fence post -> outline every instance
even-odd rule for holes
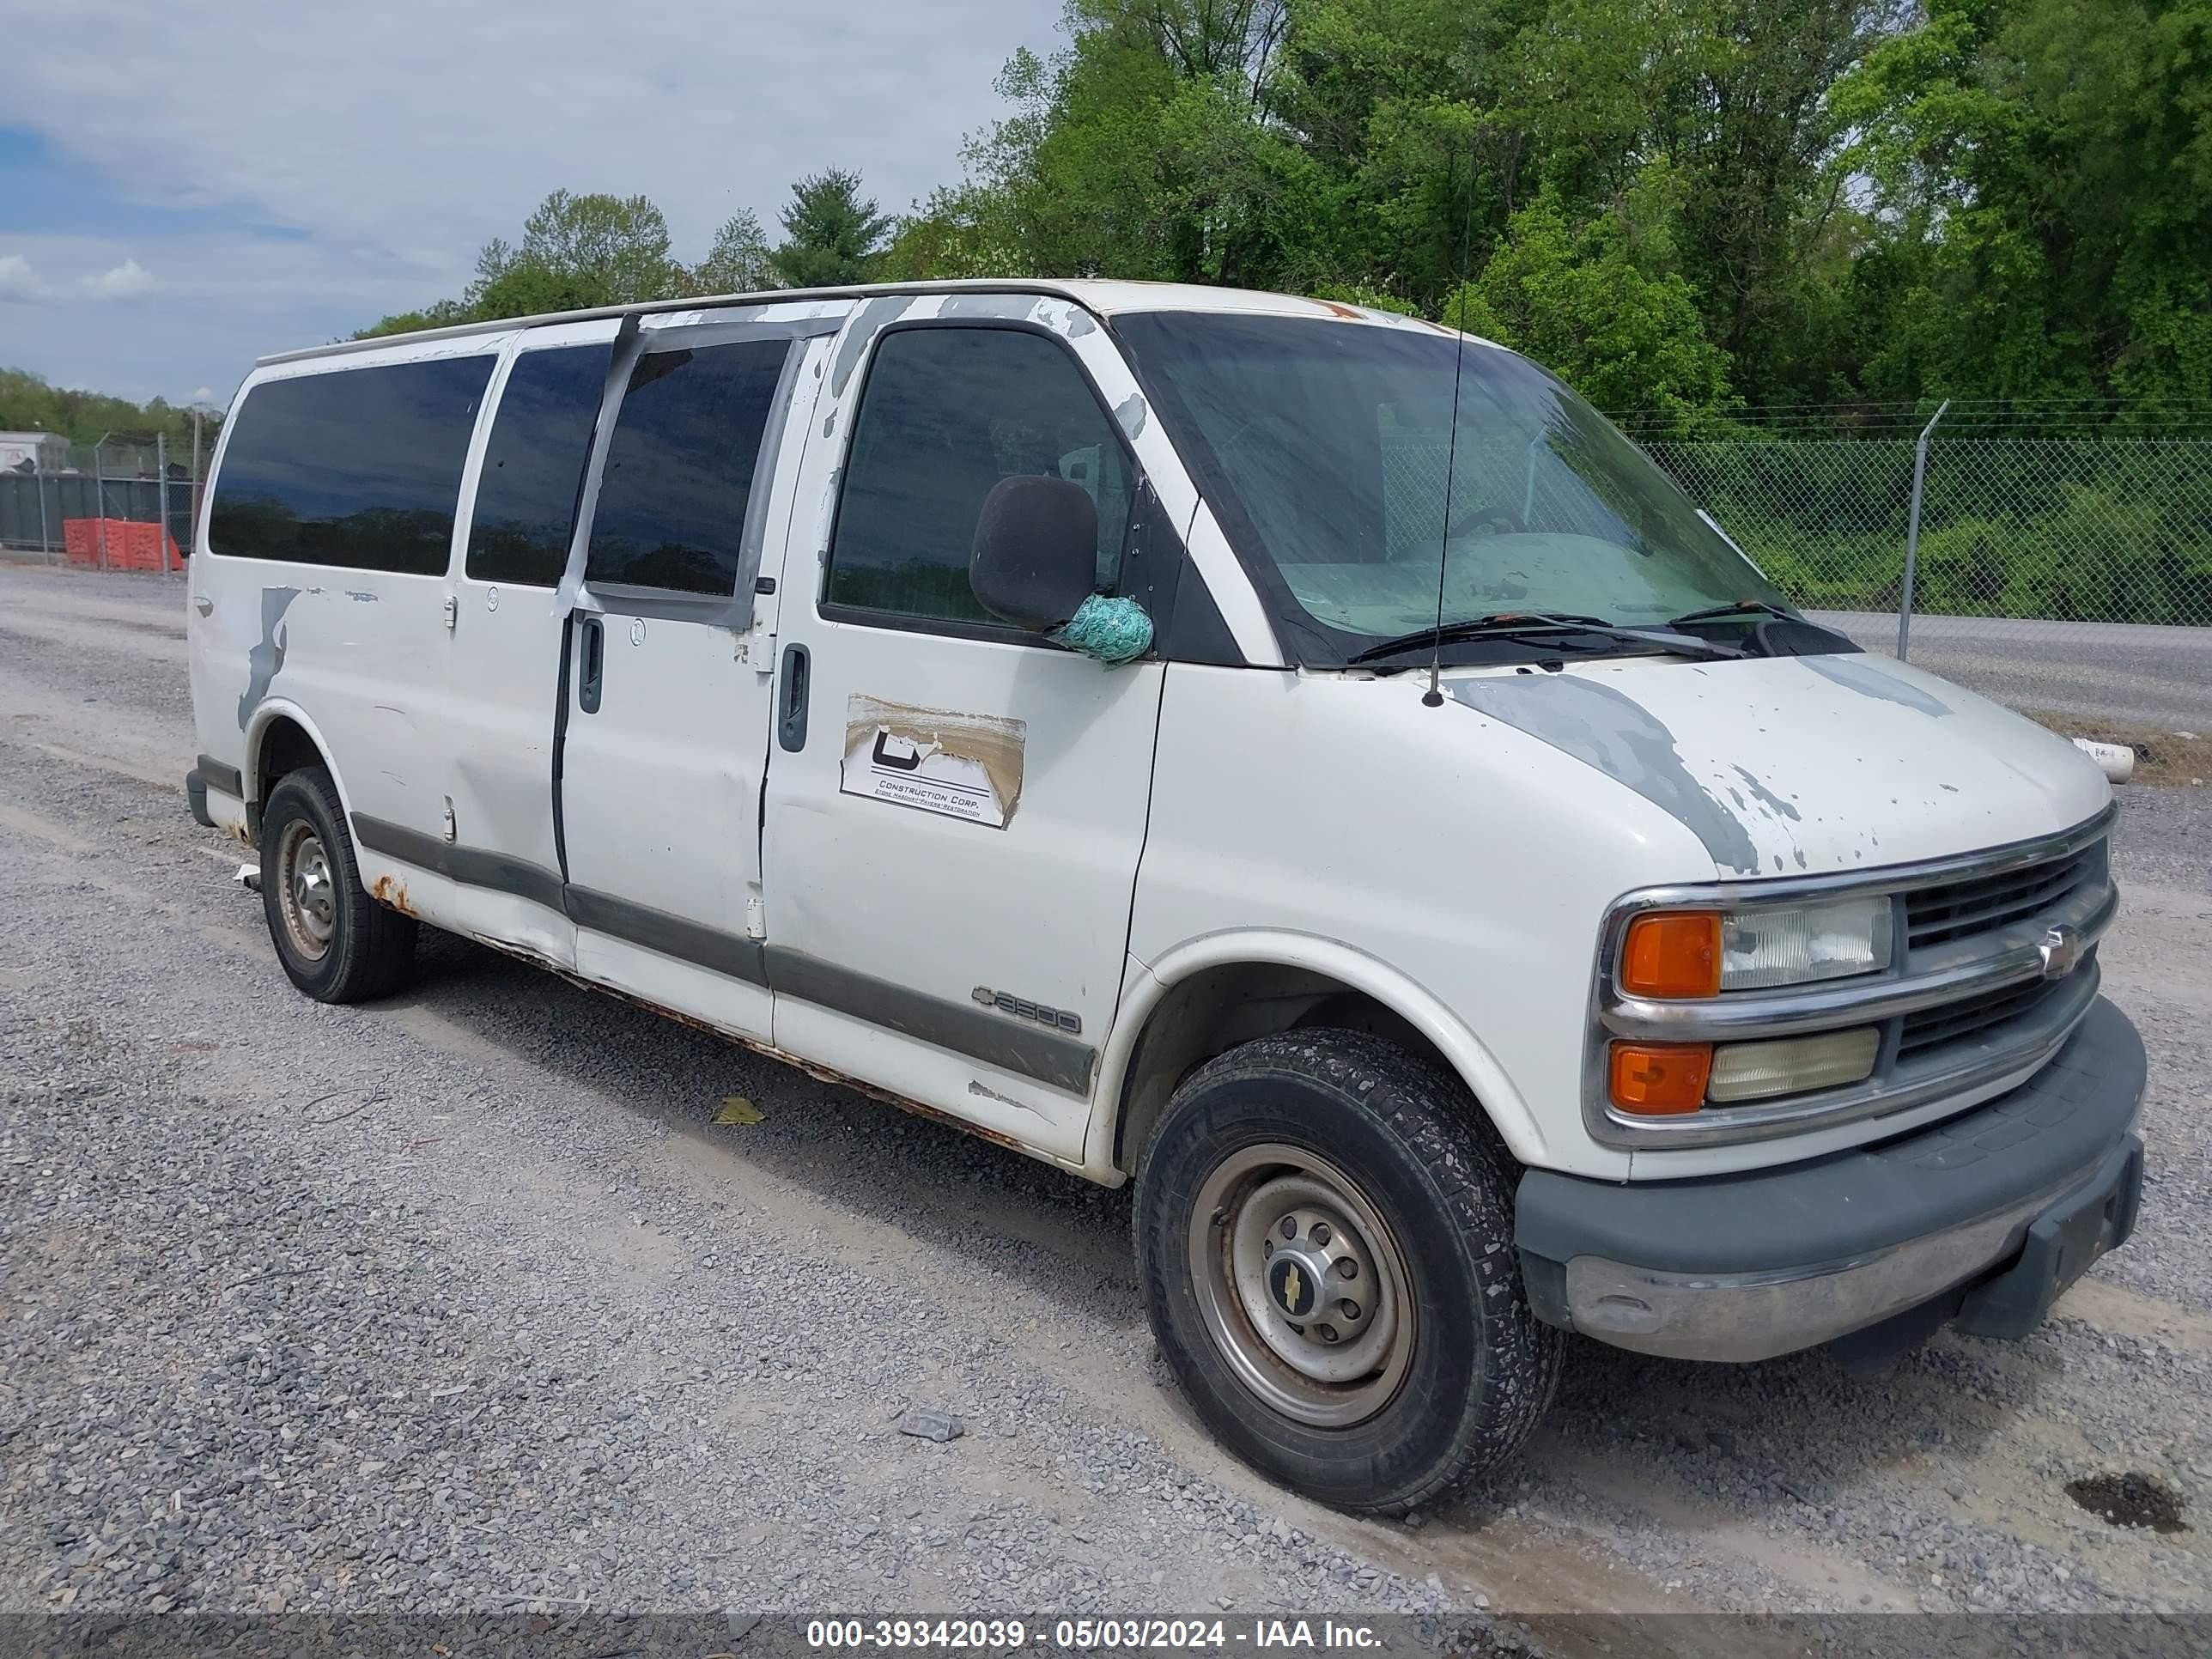
[[[108,560],[104,485],[101,466],[100,443],[94,443],[93,458],[95,488],[95,520],[97,527],[100,567],[103,571],[108,568]]]
[[[171,574],[168,548],[170,535],[169,528],[165,432],[156,431],[157,502],[157,560],[164,576]]]
[[[1917,443],[1899,613],[1897,655],[1900,661],[1908,660],[1909,632],[1917,575],[1917,550],[1922,509],[1925,471],[1929,439],[1948,406],[1949,399],[1945,398],[1922,432]]]
[[[202,408],[197,402],[192,407],[193,424],[193,438],[191,502],[191,538],[197,544],[202,501],[201,468],[202,465]]]
[[[34,446],[34,485],[38,499],[41,538],[41,557],[50,563],[54,561],[50,538],[44,484],[43,459],[43,444]]]

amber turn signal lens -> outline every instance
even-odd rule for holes
[[[1651,913],[1637,917],[1627,930],[1621,957],[1620,981],[1623,989],[1634,995],[1657,997],[1699,997],[1717,994],[1722,979],[1721,921],[1717,911]]]
[[[1711,1045],[1636,1045],[1616,1042],[1611,1049],[1610,1091],[1613,1104],[1625,1112],[1642,1115],[1673,1115],[1697,1112],[1704,1103],[1712,1061]]]

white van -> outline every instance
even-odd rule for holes
[[[2100,992],[2095,945],[2114,914],[2107,781],[2073,746],[2005,710],[1812,624],[1602,417],[1522,356],[1409,319],[1310,300],[1141,283],[1003,282],[697,301],[426,332],[265,359],[232,405],[190,568],[195,814],[258,846],[267,921],[283,969],[311,997],[349,1001],[394,988],[423,921],[674,1012],[1109,1185],[1134,1179],[1136,1254],[1155,1334],[1199,1412],[1240,1455],[1299,1492],[1353,1510],[1402,1512],[1510,1456],[1550,1402],[1570,1332],[1659,1356],[1747,1362],[1832,1341],[1863,1361],[1939,1328],[2018,1337],[2133,1222],[2142,1183],[2140,1040]]]

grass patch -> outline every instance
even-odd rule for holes
[[[2136,751],[2136,766],[2131,782],[2166,787],[2202,787],[2212,783],[2212,730],[2185,736],[2171,731],[2031,709],[2021,711],[2060,735],[2127,744]]]

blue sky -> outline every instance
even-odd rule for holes
[[[629,10],[569,0],[531,4],[405,0],[341,8],[313,0],[232,0],[215,11],[91,0],[87,4],[14,9],[0,60],[0,364],[119,396],[224,401],[256,356],[342,336],[381,315],[460,292],[484,240],[516,235],[528,210],[552,188],[649,194],[666,213],[680,258],[701,258],[717,224],[743,207],[771,228],[791,179],[831,165],[855,168],[885,209],[897,210],[958,173],[961,139],[1003,112],[992,80],[1015,47],[1054,46],[1059,0],[936,0],[922,6],[834,0],[797,8],[747,0],[678,0]]]

